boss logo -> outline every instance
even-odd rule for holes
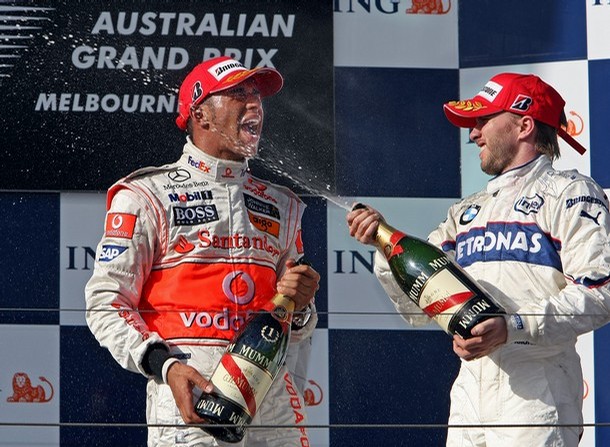
[[[220,220],[219,219],[218,213],[215,205],[209,204],[211,205],[201,205],[189,207],[175,207],[172,209],[173,213],[174,223],[176,225],[196,225]]]

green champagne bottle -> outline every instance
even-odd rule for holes
[[[278,292],[259,312],[252,314],[227,347],[210,380],[215,389],[210,393],[203,392],[195,406],[195,411],[208,424],[201,428],[219,440],[231,443],[236,443],[242,441],[248,426],[254,417],[284,363],[289,343],[293,323],[302,316],[295,312],[295,302]],[[302,257],[296,264],[308,264]]]
[[[457,334],[466,339],[472,337],[471,330],[475,325],[489,318],[505,314],[504,309],[454,261],[447,256],[442,250],[423,240],[406,234],[390,226],[385,221],[380,221],[375,237],[377,243],[388,261],[392,274],[405,294],[415,303],[446,332],[451,335]]]

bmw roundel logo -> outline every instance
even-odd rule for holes
[[[459,221],[461,225],[465,225],[473,221],[478,214],[481,207],[478,205],[473,204],[468,207],[463,213],[460,218],[460,221]]]

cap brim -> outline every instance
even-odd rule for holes
[[[233,87],[243,82],[248,79],[252,78],[256,80],[257,85],[262,97],[272,96],[273,95],[280,91],[283,85],[283,78],[279,72],[273,68],[261,67],[248,70],[248,72],[238,77],[229,77],[229,81],[225,82],[221,82],[213,89],[209,91],[209,94],[216,93]]]
[[[580,154],[582,155],[586,152],[586,148],[583,146],[570,135],[561,127],[557,130],[558,135]]]
[[[279,72],[274,69],[268,68],[261,68],[259,69],[254,69],[257,71],[251,76],[256,79],[259,89],[261,93],[261,96],[265,97],[274,95],[279,92],[282,88],[284,83],[283,78]]]
[[[472,128],[476,126],[476,119],[480,117],[495,114],[503,111],[504,110],[490,105],[490,104],[485,101],[481,101],[477,99],[470,99],[472,100],[455,101],[451,101],[443,105],[444,112],[448,120],[455,126],[465,128]]]

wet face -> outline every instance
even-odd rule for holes
[[[204,102],[207,108],[210,142],[214,142],[218,157],[239,160],[255,156],[257,152],[262,130],[264,113],[260,93],[254,80],[249,79],[229,89],[214,94]]]
[[[516,161],[518,137],[519,133],[518,118],[513,114],[507,112],[503,112],[498,114],[477,118],[476,126],[472,130],[470,134],[471,140],[475,142],[480,150],[479,157],[481,161],[481,168],[484,173],[494,176],[501,174],[519,165]]]

